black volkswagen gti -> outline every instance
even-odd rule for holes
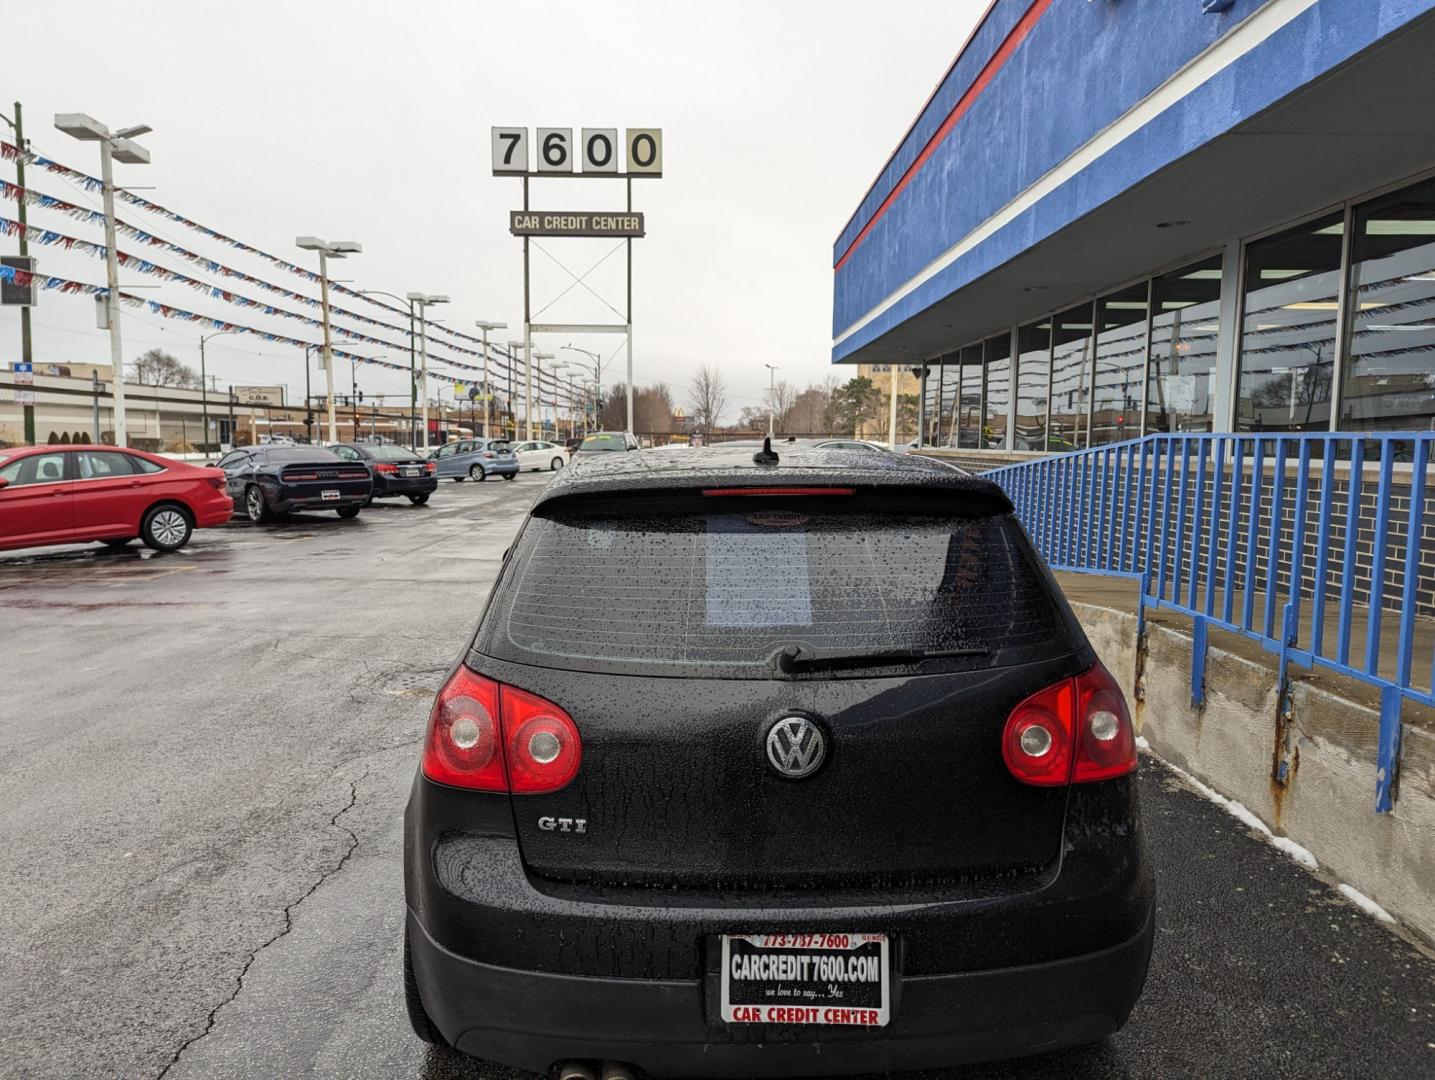
[[[920,457],[780,448],[776,456],[717,448],[680,454],[602,454],[548,484],[509,551],[474,636],[437,696],[406,815],[405,989],[418,1036],[506,1065],[585,1077],[605,1063],[656,1074],[742,1077],[900,1071],[1032,1053],[1098,1040],[1122,1027],[1144,984],[1154,928],[1153,886],[1137,805],[1134,734],[1121,689],[1098,659],[997,486]]]

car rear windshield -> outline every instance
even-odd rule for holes
[[[492,440],[487,444],[487,448],[493,452],[502,453],[508,453],[511,449],[511,443],[503,440]]]
[[[626,449],[626,440],[622,435],[614,434],[588,436],[580,445],[580,449],[586,451],[621,451]]]
[[[280,462],[332,461],[337,459],[337,455],[325,448],[313,447],[294,447],[290,448],[276,447],[266,447],[264,452],[270,462]]]
[[[419,455],[404,447],[389,445],[375,445],[367,448],[369,452],[376,460],[385,461],[395,461],[422,460]]]
[[[526,526],[475,644],[481,653],[527,664],[582,670],[754,678],[772,674],[774,653],[794,643],[820,653],[970,650],[976,655],[925,664],[964,666],[1026,662],[1079,646],[1025,539],[1010,516],[832,508],[833,499],[821,499],[822,509],[762,508],[747,499],[743,508],[613,515],[581,510],[539,512]]]

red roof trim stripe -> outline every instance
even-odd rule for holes
[[[1052,0],[1035,0],[984,66],[940,126],[835,264],[834,271],[840,270],[905,188],[930,158],[940,144],[951,132],[1007,62],[1051,5]]]

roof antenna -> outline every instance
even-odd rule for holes
[[[753,455],[753,460],[755,464],[762,465],[776,465],[779,461],[779,455],[771,449],[771,436],[764,437],[762,449]]]

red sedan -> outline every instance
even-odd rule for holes
[[[171,551],[186,545],[194,529],[218,525],[231,519],[233,508],[222,469],[194,465],[128,448],[77,445],[51,446],[0,448],[0,550],[97,541],[118,548],[137,538],[156,551]]]

